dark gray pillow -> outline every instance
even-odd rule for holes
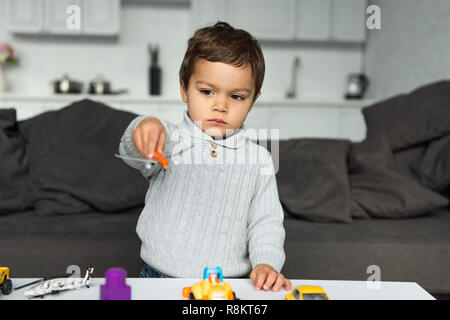
[[[450,81],[440,81],[417,89],[409,94],[403,94],[377,103],[362,110],[367,126],[367,136],[371,136],[373,132],[380,129],[384,129],[393,151],[405,148],[430,140],[435,139],[450,132]]]
[[[440,192],[440,194],[441,194],[445,197],[449,199],[449,208],[450,206],[450,186],[448,186],[448,187]]]
[[[276,177],[281,202],[286,210],[294,217],[317,222],[341,222],[348,223],[352,221],[347,173],[347,155],[351,141],[334,139],[292,139],[290,140],[281,140],[279,147],[279,170]]]
[[[148,183],[138,171],[124,164],[122,160],[113,156],[117,152],[120,139],[128,124],[136,115],[128,112],[116,110],[106,105],[85,98],[59,110],[46,112],[22,122],[18,125],[27,144],[29,161],[30,186],[32,193],[32,199],[36,214],[41,215],[71,214],[89,212],[93,210],[104,212],[116,212],[130,208],[143,205]]]
[[[26,210],[32,206],[28,190],[28,175],[27,171],[28,161],[24,142],[21,136],[17,126],[15,109],[1,109],[0,112],[0,214],[3,214]]]
[[[420,178],[418,174],[414,169],[419,165],[422,158],[425,153],[429,143],[424,143],[410,148],[397,151],[393,153],[395,164],[395,170],[411,178],[416,181],[420,181]]]
[[[370,216],[380,218],[404,218],[418,216],[428,213],[434,210],[448,205],[448,199],[441,195],[431,190],[425,188],[415,181],[395,171],[379,166],[367,167],[357,174],[353,174],[349,176],[350,190],[352,198],[363,208],[367,211]]]
[[[368,136],[363,142],[352,145],[349,155],[349,162],[350,172],[349,179],[351,199],[367,212],[371,217],[386,218],[404,218],[422,215],[436,209],[448,205],[448,200],[441,195],[420,185],[417,181],[395,170],[395,164],[394,159],[388,139],[383,130],[377,130],[376,135]]]
[[[395,168],[395,163],[390,144],[384,131],[382,130],[377,130],[371,135],[366,137],[364,141],[357,143],[352,143],[351,146],[348,157],[348,166],[349,174],[362,171],[366,167],[374,165],[389,168]]]
[[[412,170],[418,178],[423,186],[430,188],[439,192],[443,190],[450,185],[450,134],[439,139],[432,141],[428,146],[420,161],[415,163]]]

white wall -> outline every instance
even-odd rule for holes
[[[369,98],[385,98],[403,92],[408,92],[424,84],[438,80],[450,78],[450,0],[372,0],[370,3],[380,5],[382,29],[368,32],[366,60],[366,69],[371,82],[367,96]]]
[[[0,0],[0,42],[9,41],[17,51],[22,62],[19,67],[8,67],[5,73],[10,86],[8,91],[20,94],[48,94],[52,92],[50,81],[60,77],[66,72],[73,78],[87,83],[100,73],[112,81],[113,89],[128,88],[131,94],[137,96],[147,96],[147,69],[148,65],[147,42],[160,43],[160,61],[163,71],[162,96],[169,98],[179,98],[178,72],[190,35],[190,18],[189,5],[167,5],[127,2],[122,4],[121,21],[121,34],[116,38],[65,37],[32,35],[22,36],[10,34],[6,29],[5,0]],[[360,71],[362,52],[360,45],[337,45],[270,43],[261,43],[266,62],[266,74],[261,99],[284,98],[290,83],[292,62],[295,55],[300,55],[302,62],[298,77],[298,92],[300,98],[331,99],[341,99],[345,88],[347,73]]]

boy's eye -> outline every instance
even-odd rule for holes
[[[201,89],[200,92],[202,93],[206,93],[204,94],[209,95],[209,93],[213,92],[210,90],[205,89]]]
[[[230,96],[235,100],[236,100],[240,101],[245,99],[245,98],[239,95],[234,94],[234,95]],[[204,94],[209,96],[212,92],[211,90],[205,89],[201,89],[200,92]]]
[[[241,101],[239,100],[244,100],[244,97],[237,95],[232,95],[233,99],[237,100]]]

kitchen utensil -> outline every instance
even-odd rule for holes
[[[298,69],[300,65],[300,57],[296,56],[294,59],[293,67],[292,72],[292,76],[290,89],[288,90],[286,95],[288,99],[289,98],[295,98],[296,96],[296,87],[297,75]]]
[[[345,96],[346,99],[361,99],[364,95],[368,86],[369,81],[366,75],[361,73],[352,73],[348,75],[347,84],[347,90]]]
[[[148,44],[148,51],[150,56],[149,77],[149,94],[152,95],[160,95],[161,93],[161,69],[158,63],[159,51],[159,45],[153,46],[150,44]]]
[[[99,74],[100,75],[97,75],[95,79],[90,82],[89,87],[89,93],[92,94],[117,94],[126,93],[129,91],[126,89],[122,89],[114,91],[111,90],[111,86],[110,82],[105,79],[103,75]]]
[[[65,73],[60,81],[59,79],[52,81],[53,89],[54,89],[54,93],[81,93],[82,91],[83,84],[81,82],[70,79],[68,75]]]

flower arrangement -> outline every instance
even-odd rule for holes
[[[19,61],[14,50],[8,43],[4,42],[5,43],[0,43],[0,64],[5,63],[7,63],[17,65]]]

